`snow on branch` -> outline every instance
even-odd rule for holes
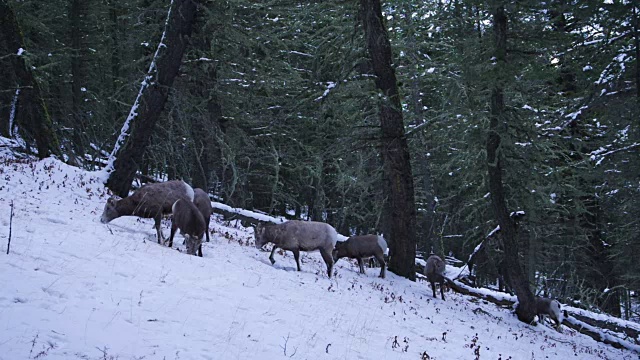
[[[309,57],[313,57],[314,56],[310,54],[297,51],[289,51],[290,54],[298,55],[303,56]]]
[[[475,259],[477,255],[484,247],[487,241],[495,234],[500,230],[500,225],[498,225],[486,235],[485,239],[478,244],[474,249],[472,253],[470,254],[466,264],[462,267],[460,273],[454,278],[459,279],[463,274],[465,268],[468,268],[470,273],[471,272]]]
[[[107,161],[107,165],[100,171],[98,175],[105,184],[109,177],[110,173],[114,171],[114,165],[118,152],[128,136],[131,123],[138,115],[137,111],[140,104],[140,100],[145,90],[153,83],[153,79],[157,71],[156,62],[161,49],[166,47],[165,42],[164,44],[173,6],[174,0],[171,0],[166,18],[162,35],[146,75],[141,84],[140,89],[125,121],[121,129],[121,132]]]
[[[606,151],[606,149],[602,148],[594,151],[589,154],[591,160],[596,162],[596,166],[600,165],[605,158],[610,155],[614,154],[618,152],[627,151],[639,147],[640,143],[635,143],[628,146],[622,148]]]
[[[611,81],[617,77],[613,74],[613,70],[616,65],[619,67],[621,72],[624,72],[626,69],[625,63],[630,62],[634,59],[623,52],[616,55],[609,64],[605,67],[601,73],[599,79],[594,84],[601,85],[607,83]]]
[[[501,229],[500,226],[501,225],[499,225],[495,227],[492,231],[487,234],[486,238],[490,238],[491,237]]]
[[[319,97],[313,100],[315,101],[319,101],[327,97],[331,90],[332,89],[336,87],[336,83],[334,82],[327,82],[327,87],[323,94]]]

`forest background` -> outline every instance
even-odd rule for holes
[[[640,253],[640,152],[640,49],[638,6],[632,1],[390,1],[381,4],[384,35],[388,37],[397,96],[382,86],[372,43],[367,9],[380,6],[380,1],[305,1],[0,0],[0,136],[17,140],[25,153],[54,154],[77,166],[99,171],[113,159],[114,147],[146,80],[163,99],[150,124],[137,130],[149,135],[130,175],[142,179],[182,179],[213,194],[217,200],[234,207],[259,210],[269,214],[329,222],[342,234],[384,233],[393,242],[398,234],[394,201],[401,200],[414,210],[405,219],[412,229],[390,248],[404,241],[421,253],[433,252],[465,260],[472,256],[477,285],[513,291],[512,260],[522,269],[523,279],[536,293],[636,321],[640,270],[634,255]],[[402,134],[396,138],[406,143],[411,194],[402,200],[393,194],[388,161],[391,142],[380,115],[388,104],[401,115]],[[185,42],[179,58],[167,56],[173,49],[172,32]],[[167,83],[160,78],[173,63],[175,74]],[[145,98],[139,112],[151,111]]]

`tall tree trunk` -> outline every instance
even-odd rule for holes
[[[596,305],[603,311],[617,317],[621,317],[620,298],[620,291],[616,290],[619,284],[617,275],[615,272],[615,264],[611,261],[612,257],[610,245],[606,244],[605,238],[601,228],[601,218],[603,211],[596,195],[589,194],[580,198],[585,211],[578,216],[580,229],[585,230],[588,241],[586,249],[587,261],[583,275],[587,282],[588,286],[597,292]]]
[[[15,119],[21,127],[22,133],[35,140],[39,158],[45,158],[52,154],[61,155],[57,137],[53,129],[52,122],[45,105],[38,82],[31,71],[31,67],[26,62],[22,54],[24,47],[24,40],[13,10],[6,0],[0,0],[0,44],[7,46],[0,53],[13,54],[9,57],[12,70],[15,75],[16,89],[15,95],[17,100],[15,111]]]
[[[89,12],[90,0],[70,0],[69,9],[69,16],[71,47],[72,56],[71,57],[72,116],[73,120],[73,132],[72,137],[74,150],[77,156],[82,158],[85,151],[84,143],[86,138],[87,123],[84,108],[84,101],[88,77],[88,45],[87,41],[88,31],[87,17]]]
[[[633,18],[633,34],[635,51],[636,67],[635,72],[636,92],[636,96],[638,101],[640,102],[640,23],[638,15],[638,7],[635,2],[631,2]]]
[[[501,124],[506,123],[506,112],[503,93],[504,69],[506,60],[507,20],[503,4],[498,6],[494,9],[493,18],[496,62],[495,69],[495,84],[491,90],[490,109],[490,126],[486,145],[489,185],[492,207],[501,230],[501,238],[503,242],[504,252],[503,266],[505,279],[516,294],[519,302],[516,313],[520,321],[530,323],[535,317],[535,300],[527,282],[527,278],[520,264],[519,257],[516,224],[510,216],[507,208],[502,178],[502,169],[500,149],[501,135]]]
[[[104,171],[108,174],[107,186],[117,195],[126,196],[136,172],[139,168],[146,148],[149,144],[155,125],[166,102],[170,89],[179,70],[188,39],[191,34],[197,7],[195,0],[172,0],[166,20],[164,32],[145,79],[142,83],[139,93],[119,136]]]
[[[212,177],[216,184],[211,183],[212,178],[208,178],[208,186],[213,186],[218,191],[217,195],[223,194],[222,188],[223,170],[223,153],[222,149],[225,141],[226,125],[226,121],[223,117],[222,105],[217,93],[217,89],[215,85],[210,85],[212,89],[210,92],[207,104],[207,109],[210,131],[210,136],[207,142],[208,148],[206,156],[207,164],[205,168],[209,171],[209,174],[216,174]],[[217,72],[214,68],[211,72],[210,80],[215,84],[217,81]]]
[[[217,70],[216,67],[205,63],[195,69],[200,74],[192,74],[196,87],[194,91],[194,95],[207,100],[207,112],[202,116],[193,119],[191,129],[194,145],[193,167],[194,169],[191,173],[194,187],[199,187],[206,190],[209,189],[214,179],[219,180],[214,174],[215,169],[222,169],[222,165],[221,160],[222,156],[218,142],[222,135],[220,124],[222,116],[222,108],[216,95]],[[209,39],[205,37],[199,41],[197,45],[199,49],[205,49],[210,43]]]
[[[310,212],[312,221],[324,221],[324,217],[326,210],[326,198],[324,186],[325,180],[324,173],[325,175],[325,165],[322,156],[315,158],[316,164],[316,175],[313,180],[312,204]]]
[[[121,68],[122,58],[120,50],[121,45],[119,39],[119,34],[121,31],[118,16],[122,11],[118,4],[119,4],[119,0],[108,0],[107,4],[109,8],[111,47],[111,90],[114,97],[117,93],[119,88],[122,84],[121,75]],[[119,107],[114,104],[109,109],[110,119],[117,121],[121,115],[121,111],[118,110]]]
[[[414,154],[414,164],[418,167],[413,169],[416,182],[417,203],[422,203],[423,210],[417,214],[417,221],[425,226],[419,227],[416,236],[418,249],[430,251],[437,239],[435,235],[434,228],[436,217],[432,206],[434,203],[435,197],[433,189],[433,178],[431,173],[429,156],[427,154],[429,149],[423,149]],[[409,108],[413,109],[413,125],[417,127],[423,126],[426,122],[424,118],[423,91],[418,68],[414,68],[411,73],[410,92],[410,101]],[[408,56],[412,61],[419,62],[419,47],[423,45],[416,37],[414,32],[407,33],[407,50]],[[418,21],[411,15],[413,10],[413,6],[406,6],[403,10],[406,29],[416,28]]]
[[[383,165],[386,181],[385,187],[387,200],[391,211],[390,218],[391,224],[390,245],[390,257],[389,269],[399,275],[415,281],[416,229],[416,213],[414,195],[414,188],[409,151],[404,129],[401,104],[394,70],[392,66],[391,48],[389,40],[383,21],[380,0],[360,0],[362,21],[364,28],[366,42],[376,80],[376,85],[383,95],[380,101],[379,108],[382,137],[382,153]]]

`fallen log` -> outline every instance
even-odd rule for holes
[[[640,353],[640,345],[631,342],[611,334],[604,332],[603,329],[623,333],[637,341],[637,335],[634,338],[633,334],[637,334],[636,329],[600,319],[591,318],[585,315],[584,310],[580,314],[567,310],[570,316],[564,319],[562,324],[592,338],[597,341],[607,344],[619,349],[626,349]],[[503,307],[513,307],[516,301],[516,297],[508,294],[499,293],[480,288],[473,288],[463,284],[456,280],[446,279],[448,287],[459,293],[472,296],[477,297]],[[604,325],[601,327],[597,324]]]
[[[495,304],[502,307],[512,307],[515,303],[515,296],[510,295],[506,294],[498,296],[496,295],[497,293],[493,291],[489,291],[481,288],[476,288],[470,287],[458,281],[453,280],[446,278],[447,284],[450,288],[457,292],[465,295],[469,295],[480,298],[487,301]]]
[[[570,307],[566,308],[572,317],[582,322],[595,327],[612,331],[618,333],[624,333],[628,338],[624,340],[631,339],[636,345],[640,345],[640,323],[635,327],[604,319],[595,319],[584,314],[584,310]]]
[[[605,333],[599,328],[588,324],[570,316],[561,323],[566,326],[590,337],[597,341],[607,344],[619,349],[628,349],[640,353],[640,346],[619,338],[610,334]]]
[[[243,226],[247,227],[250,226],[254,226],[258,224],[259,220],[254,217],[247,215],[243,214],[239,210],[220,203],[213,202],[212,204],[214,212],[218,214],[222,215],[225,221],[240,220]]]

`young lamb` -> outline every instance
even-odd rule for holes
[[[164,242],[164,237],[160,228],[162,216],[171,213],[173,204],[180,199],[184,199],[192,202],[194,198],[194,190],[187,184],[181,180],[168,181],[168,182],[148,184],[138,189],[130,196],[123,198],[113,197],[109,198],[104,208],[101,218],[101,223],[107,223],[121,216],[135,216],[143,218],[153,218],[155,222],[154,226],[157,232],[157,237],[158,243]]]
[[[196,188],[194,191],[194,198],[193,202],[198,209],[201,213],[204,219],[206,227],[206,232],[205,230],[206,238],[206,242],[210,242],[209,228],[211,216],[213,212],[213,208],[211,202],[207,193],[200,188]]]
[[[437,297],[436,295],[435,284],[437,281],[440,285],[440,289],[442,300],[445,300],[444,293],[444,288],[445,280],[444,276],[445,264],[443,260],[439,256],[435,255],[431,255],[427,260],[426,265],[424,269],[424,274],[427,278],[431,285],[433,293],[433,298]]]
[[[181,233],[185,237],[187,249],[187,254],[195,255],[196,249],[198,250],[198,256],[202,257],[202,240],[207,228],[206,229],[205,221],[201,213],[191,200],[178,199],[172,207],[173,216],[170,237],[168,243],[168,247],[172,247],[174,235],[179,228]]]
[[[336,263],[340,258],[345,257],[353,258],[357,259],[360,270],[360,273],[365,274],[363,258],[375,257],[380,264],[381,270],[379,277],[385,278],[386,263],[384,259],[384,255],[387,251],[387,244],[383,237],[378,235],[364,235],[360,236],[353,236],[342,242],[337,242],[333,251],[333,259]]]
[[[292,251],[297,265],[297,270],[301,271],[299,258],[300,256],[300,251],[312,251],[319,250],[322,257],[327,267],[327,273],[330,278],[334,262],[331,254],[337,239],[337,232],[331,225],[320,222],[291,220],[281,224],[267,224],[259,223],[255,229],[255,244],[258,249],[270,241],[274,245],[269,258],[272,264],[276,263],[273,257],[277,248],[281,248],[284,250]]]
[[[546,314],[556,323],[555,329],[560,332],[561,324],[568,315],[567,311],[561,311],[560,303],[556,300],[540,297],[536,296],[536,314],[538,315],[540,323],[542,323]]]

